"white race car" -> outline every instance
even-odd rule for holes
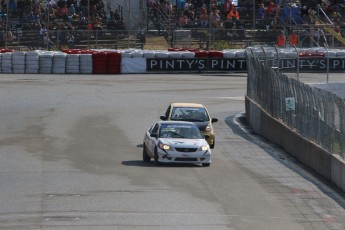
[[[159,121],[151,126],[146,132],[143,143],[143,161],[148,162],[153,158],[156,165],[160,163],[193,163],[200,164],[203,166],[210,166],[211,160],[211,152],[209,144],[205,139],[207,137],[203,135],[195,124],[191,122],[179,121]]]

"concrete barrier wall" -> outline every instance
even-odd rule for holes
[[[252,126],[254,131],[274,143],[282,147],[286,151],[295,157],[299,161],[313,169],[321,175],[335,184],[345,192],[345,161],[339,156],[331,154],[317,145],[301,136],[289,128],[279,121],[275,119],[268,114],[257,104],[249,98],[247,96],[245,101],[246,105],[246,118],[248,123]]]

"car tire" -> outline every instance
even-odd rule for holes
[[[152,158],[148,156],[147,153],[145,143],[143,146],[143,161],[145,162],[149,162],[151,159]]]
[[[211,149],[214,149],[215,145],[215,139],[213,139],[213,144],[211,145],[210,146]]]
[[[160,163],[158,160],[158,155],[157,150],[155,150],[154,159],[155,164],[157,167]]]
[[[202,163],[202,166],[205,167],[209,167],[210,165],[210,163]]]

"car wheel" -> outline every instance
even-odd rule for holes
[[[154,156],[154,159],[155,165],[159,165],[160,163],[158,160],[158,154],[156,149]]]
[[[205,167],[209,167],[210,165],[210,163],[202,163],[202,166]]]
[[[147,153],[145,143],[143,146],[143,161],[145,162],[149,162],[151,159],[152,158],[148,156]]]
[[[213,144],[211,145],[210,146],[211,149],[214,149],[215,145],[215,139],[213,139]]]

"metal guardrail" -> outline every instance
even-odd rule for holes
[[[276,119],[294,130],[303,137],[319,145],[328,151],[333,154],[339,154],[344,160],[345,156],[345,100],[332,93],[303,83],[298,80],[289,77],[279,72],[277,68],[272,68],[266,65],[251,49],[247,49],[247,67],[248,73],[247,96],[256,102],[269,114]]]

